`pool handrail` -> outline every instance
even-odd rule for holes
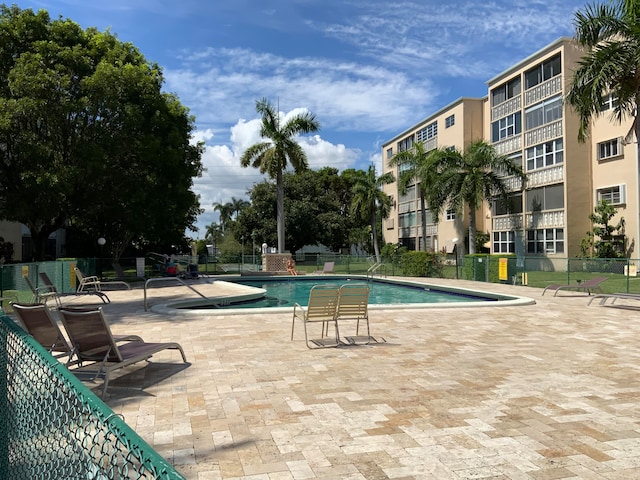
[[[191,290],[198,295],[206,300],[210,300],[209,298],[184,281],[184,280],[178,277],[154,277],[146,280],[144,286],[144,311],[147,311],[148,307],[147,302],[147,286],[151,283],[162,281],[170,281],[174,280]]]

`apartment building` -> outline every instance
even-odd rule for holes
[[[385,171],[393,171],[397,175],[399,167],[391,169],[387,163],[389,158],[418,141],[425,142],[426,149],[454,146],[463,151],[468,142],[482,138],[493,145],[499,154],[507,155],[524,168],[528,178],[525,185],[512,178],[506,178],[511,192],[508,205],[501,201],[492,201],[475,214],[478,229],[490,234],[491,253],[510,253],[561,258],[579,256],[581,240],[591,228],[589,217],[599,199],[606,199],[618,207],[618,215],[626,218],[626,249],[631,255],[638,235],[638,172],[635,143],[625,143],[624,138],[631,127],[631,121],[622,125],[613,122],[606,111],[594,122],[590,137],[583,143],[578,141],[578,118],[564,99],[581,52],[570,38],[561,38],[488,81],[488,95],[482,99],[460,99],[383,144],[382,152]],[[420,249],[420,213],[414,190],[402,197],[398,196],[397,184],[387,186],[386,192],[394,197],[394,207],[383,227],[386,242],[400,243],[412,249]],[[438,224],[428,224],[427,249],[451,251],[456,239],[461,239],[468,235],[466,218],[455,218],[455,212],[447,212]],[[612,108],[616,99],[603,98],[603,108]]]

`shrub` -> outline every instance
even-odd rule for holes
[[[427,277],[441,277],[443,272],[443,265],[440,256],[434,253],[419,251],[411,251],[403,254],[401,258],[401,266],[404,274],[408,276]]]

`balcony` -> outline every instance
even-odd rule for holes
[[[500,216],[492,218],[492,231],[507,231],[522,230],[522,214],[511,214],[509,215]]]
[[[552,96],[562,92],[562,75],[558,75],[524,92],[524,99],[525,107],[532,105]]]
[[[518,111],[521,109],[521,97],[522,96],[518,95],[496,106],[491,109],[491,120],[492,122]]]
[[[492,144],[499,155],[505,155],[522,149],[522,136],[519,134]]]
[[[526,214],[526,228],[529,229],[556,228],[564,227],[564,210],[553,210],[555,211],[534,212]]]
[[[530,146],[539,144],[563,136],[562,127],[562,119],[556,121],[525,132],[525,145]]]
[[[532,188],[550,184],[559,183],[564,181],[564,165],[557,165],[550,167],[533,171],[527,173],[527,188]]]

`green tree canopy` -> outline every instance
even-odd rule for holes
[[[588,216],[592,224],[592,230],[588,232],[581,242],[581,251],[584,256],[594,256],[600,258],[616,258],[625,256],[624,234],[625,222],[624,218],[620,217],[617,223],[612,223],[613,218],[617,215],[618,211],[615,207],[605,200],[601,200],[596,206],[593,213]]]
[[[184,239],[185,228],[193,228],[200,210],[197,196],[192,192],[193,178],[201,174],[202,145],[191,144],[193,119],[175,96],[161,92],[163,79],[160,67],[148,62],[133,45],[121,42],[112,34],[91,29],[84,30],[69,19],[51,20],[46,11],[35,12],[2,5],[0,10],[0,217],[22,223],[30,229],[38,257],[42,256],[46,240],[52,232],[70,222],[90,235],[106,238],[115,258],[131,243],[172,243]]]
[[[326,167],[317,171],[307,170],[296,174],[288,172],[283,175],[283,180],[285,195],[285,219],[288,226],[286,233],[286,243],[293,252],[306,245],[324,244],[335,252],[350,246],[350,233],[368,223],[357,217],[352,216],[349,209],[353,197],[351,176],[345,174],[339,175],[335,168]],[[277,240],[277,233],[272,219],[275,212],[276,186],[269,180],[253,185],[249,193],[251,199],[250,206],[243,209],[239,215],[237,236],[248,238],[255,232],[257,244],[264,242],[273,246]]]
[[[579,66],[572,77],[567,99],[568,103],[576,110],[580,118],[580,126],[578,138],[582,141],[587,137],[592,119],[601,112],[603,95],[610,94],[616,98],[612,117],[618,124],[626,118],[633,118],[634,122],[628,137],[635,133],[636,139],[640,139],[640,127],[638,123],[638,107],[640,103],[640,31],[640,2],[636,0],[615,0],[610,2],[587,5],[583,11],[576,12],[574,19],[576,41],[587,50],[578,63]]]
[[[367,171],[356,171],[353,175],[353,200],[351,206],[351,214],[368,220],[370,224],[375,257],[377,262],[381,261],[380,251],[378,243],[378,232],[377,228],[378,220],[386,218],[389,216],[391,205],[391,199],[386,193],[382,191],[382,186],[395,182],[395,177],[392,173],[388,172],[378,177],[374,166],[370,166]]]

